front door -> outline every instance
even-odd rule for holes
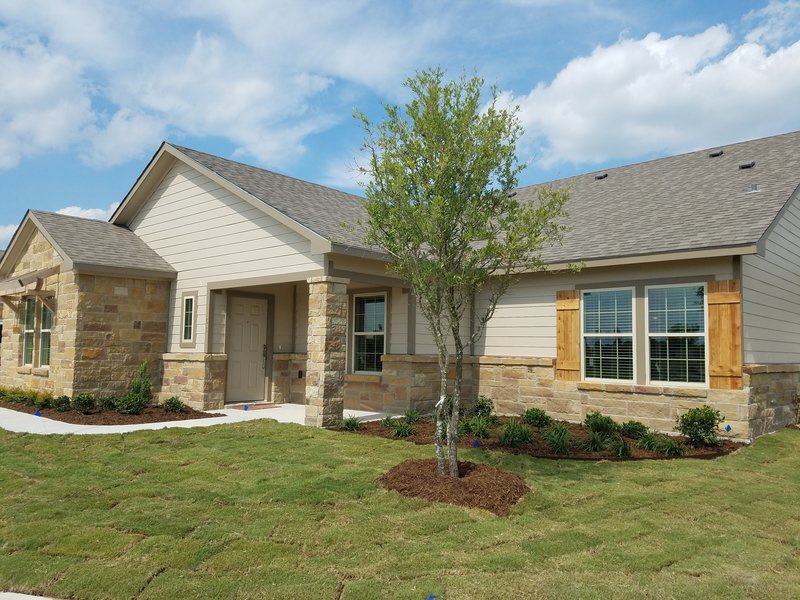
[[[230,304],[227,352],[228,356],[228,369],[226,402],[248,402],[264,400],[265,396],[267,321],[268,302],[266,298],[237,297],[231,296]]]

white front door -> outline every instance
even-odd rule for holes
[[[226,402],[247,402],[264,400],[266,382],[265,347],[267,336],[267,311],[268,303],[266,299],[233,296],[230,300],[230,307],[227,352],[228,356],[228,369]]]

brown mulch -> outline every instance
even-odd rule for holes
[[[225,416],[218,413],[209,413],[197,411],[187,407],[183,412],[178,413],[165,411],[161,406],[147,407],[142,414],[136,415],[118,413],[114,411],[100,411],[84,414],[73,411],[60,412],[54,409],[41,409],[41,416],[50,419],[74,424],[89,425],[117,425],[154,423]],[[22,404],[0,401],[0,407],[30,414],[36,414],[38,408]]]
[[[460,478],[438,475],[436,459],[411,459],[398,464],[376,480],[387,489],[394,490],[405,496],[416,497],[434,501],[487,510],[499,516],[508,516],[512,508],[529,490],[527,483],[520,477],[507,471],[491,466],[464,461],[458,461]]]
[[[463,448],[476,447],[480,449],[496,450],[519,455],[525,455],[538,458],[588,460],[616,460],[673,459],[660,453],[641,449],[636,444],[636,440],[628,440],[633,455],[629,458],[621,459],[606,450],[593,452],[584,450],[579,446],[588,436],[586,429],[580,424],[562,422],[570,428],[573,441],[573,445],[568,454],[554,454],[548,443],[540,436],[538,430],[533,426],[534,435],[531,443],[512,448],[503,446],[499,443],[497,434],[502,426],[513,419],[506,417],[501,417],[498,424],[491,429],[491,439],[480,439],[470,436],[462,436],[458,445]],[[362,428],[355,433],[393,439],[400,439],[420,445],[434,444],[435,424],[426,418],[414,424],[415,435],[405,438],[395,438],[392,430],[385,427],[378,421],[360,423]],[[681,436],[676,436],[675,440],[684,443],[685,453],[683,458],[693,458],[710,459],[728,454],[748,444],[722,439],[718,446],[694,448]]]

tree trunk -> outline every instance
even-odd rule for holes
[[[463,361],[463,348],[458,347],[456,352],[455,363],[455,375],[453,391],[452,411],[448,428],[448,451],[449,473],[452,477],[460,477],[458,466],[458,430],[460,407],[462,381]]]
[[[436,428],[434,438],[435,450],[437,461],[438,472],[441,476],[446,474],[445,463],[445,458],[443,444],[443,434],[447,393],[447,377],[449,369],[449,357],[440,354],[439,360],[440,374],[440,397],[435,409],[436,421]]]

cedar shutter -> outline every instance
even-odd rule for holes
[[[740,280],[723,280],[721,281],[709,281],[707,285],[709,361],[709,387],[716,389],[742,389],[742,340]]]
[[[557,292],[556,299],[556,314],[557,318],[556,329],[557,345],[556,370],[556,379],[570,381],[579,381],[581,364],[580,349],[581,345],[580,304],[580,290],[562,290]]]

